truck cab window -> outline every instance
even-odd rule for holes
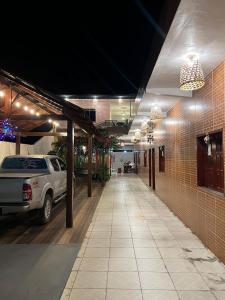
[[[61,171],[65,171],[66,169],[66,164],[60,159],[58,159],[59,164],[61,168]]]
[[[50,159],[52,165],[54,170],[54,171],[58,172],[56,171],[60,171],[60,168],[56,158],[52,158],[54,159]]]

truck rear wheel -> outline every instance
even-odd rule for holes
[[[39,215],[39,223],[41,224],[45,224],[49,222],[51,218],[52,208],[52,197],[48,194],[46,194],[43,207],[42,208],[41,210],[40,208]]]

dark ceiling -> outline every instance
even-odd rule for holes
[[[51,92],[58,94],[71,94],[83,97],[90,95],[105,95],[109,97],[113,96],[128,95],[135,96],[141,89],[145,88],[168,30],[180,0],[124,0],[84,1],[74,1],[71,7],[66,3],[61,2],[51,7],[40,4],[27,8],[23,12],[19,12],[15,15],[16,11],[7,15],[7,26],[2,26],[0,56],[0,67]]]

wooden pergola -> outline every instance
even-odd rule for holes
[[[66,212],[66,227],[69,228],[73,227],[73,210],[74,188],[74,145],[75,125],[88,136],[88,197],[92,197],[92,142],[93,136],[99,137],[100,135],[98,131],[83,109],[66,101],[60,97],[54,95],[0,69],[0,120],[9,119],[18,129],[16,132],[16,154],[20,154],[21,137],[26,137],[33,136],[37,137],[50,136],[67,136],[67,189]],[[48,122],[50,119],[52,122],[67,121],[67,127],[66,131],[52,131],[54,132],[33,131],[38,127]]]

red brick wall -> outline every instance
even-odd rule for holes
[[[105,121],[106,120],[110,120],[110,100],[98,100],[96,103],[91,100],[72,100],[72,104],[73,103],[83,108],[91,109],[90,108],[96,109],[96,122],[97,124]]]
[[[176,215],[216,254],[219,258],[225,262],[225,197],[214,192],[197,186],[197,135],[205,134],[219,129],[223,129],[223,139],[224,137],[225,122],[224,115],[224,85],[225,87],[224,75],[225,63],[223,62],[207,76],[205,86],[200,90],[194,93],[193,98],[184,99],[176,104],[168,114],[168,119],[161,122],[156,127],[161,130],[156,136],[156,192],[159,196]],[[165,145],[165,173],[158,173],[158,146]],[[142,165],[139,169],[139,174],[147,184],[145,168]]]

